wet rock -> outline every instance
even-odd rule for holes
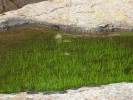
[[[58,93],[52,94],[54,93],[48,94],[50,93],[46,94],[42,93],[32,94],[28,94],[24,92],[23,93],[13,94],[0,94],[0,100],[133,100],[133,83],[115,83],[117,84],[102,85],[104,86],[96,87],[86,87],[80,88],[76,90],[66,90],[68,91],[62,94],[63,93]]]

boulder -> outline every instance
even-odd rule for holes
[[[18,6],[13,2],[9,0],[0,0],[0,13],[2,13],[6,11],[14,9],[18,9]]]
[[[27,4],[34,3],[42,1],[46,1],[44,0],[0,0],[0,13],[1,13],[11,10],[17,9],[22,7]]]
[[[33,4],[31,4],[27,5],[20,9],[12,11],[10,11],[0,15],[0,28],[3,29],[15,26],[27,25],[32,24],[41,25],[47,27],[60,29],[65,30],[71,32],[77,32],[95,34],[100,34],[108,31],[125,30],[131,30],[132,32],[133,26],[133,1],[131,0],[48,0],[50,1],[45,1]]]

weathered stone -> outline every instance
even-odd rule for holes
[[[42,1],[47,1],[45,0],[0,0],[0,13],[1,13],[11,10],[17,9],[21,7],[22,7],[27,4],[34,3]]]
[[[111,31],[118,30],[132,30],[133,28],[133,5],[132,0],[50,0],[48,1],[44,1],[39,3],[26,5],[26,6],[20,9],[13,11],[7,12],[3,14],[0,15],[0,28],[7,28],[19,25],[30,24],[35,23],[33,24],[40,25],[60,29],[66,30],[69,31],[74,31],[87,33],[91,33],[98,34],[101,32]]]
[[[117,84],[103,85],[105,86],[95,87],[85,87],[75,90],[67,90],[67,92],[63,94],[59,93],[58,93],[52,94],[54,93],[48,94],[39,93],[35,94],[27,94],[26,92],[22,93],[12,94],[0,94],[0,100],[133,100],[133,83],[115,83]]]

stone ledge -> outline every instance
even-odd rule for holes
[[[103,85],[99,87],[83,87],[76,90],[71,90],[73,89],[66,90],[66,92],[64,92],[60,93],[60,92],[51,93],[45,94],[47,93],[33,93],[27,94],[26,92],[10,94],[0,94],[0,100],[133,100],[133,83],[114,83],[116,84]]]
[[[133,3],[131,3],[127,0],[84,0],[86,1],[78,0],[79,1],[71,0],[54,0],[50,1],[44,1],[39,3],[31,4],[27,5],[20,9],[12,11],[7,12],[0,15],[0,29],[13,27],[30,24],[40,24],[45,26],[46,25],[52,28],[53,28],[54,25],[60,29],[72,32],[75,31],[81,33],[100,34],[108,31],[127,30],[133,30]]]

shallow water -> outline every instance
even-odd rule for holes
[[[94,86],[104,84],[120,82],[133,82],[133,34],[132,32],[118,32],[111,34],[107,36],[91,36],[81,35],[74,33],[77,35],[71,35],[65,32],[47,29],[41,28],[20,28],[22,29],[17,29],[4,32],[0,32],[0,93],[11,93],[23,91],[58,91],[65,90],[71,88],[77,88],[83,86]]]

